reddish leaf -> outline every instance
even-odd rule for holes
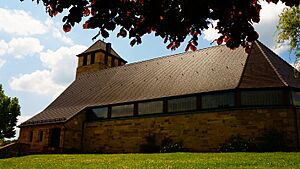
[[[64,32],[69,32],[71,29],[71,25],[67,23],[63,25],[63,28]]]
[[[83,29],[88,29],[89,27],[88,28],[89,22],[87,20],[83,25]]]
[[[190,48],[192,51],[196,51],[197,50],[196,46],[195,46],[192,44],[190,44]]]
[[[174,45],[174,43],[172,41],[168,46],[167,44],[167,49],[169,49],[173,47]]]
[[[85,8],[84,9],[83,14],[85,17],[90,15],[90,11],[87,7]]]

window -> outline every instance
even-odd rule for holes
[[[84,55],[83,58],[83,66],[87,65],[87,55]]]
[[[94,64],[95,62],[95,53],[92,53],[91,56],[90,64]]]
[[[230,107],[234,106],[235,99],[234,94],[233,92],[227,92],[225,93],[218,93],[202,95],[202,108],[204,109],[217,108]]]
[[[104,64],[107,65],[108,63],[108,56],[109,55],[105,54],[104,59]]]
[[[112,62],[112,57],[108,56],[108,58],[107,65],[111,67],[112,65],[111,66]]]
[[[118,66],[119,64],[119,63],[118,59],[114,59],[114,66]]]
[[[138,105],[138,113],[143,115],[144,114],[151,114],[162,113],[163,111],[163,101],[150,101],[152,102],[148,102],[140,103]]]
[[[90,121],[98,120],[100,119],[104,119],[108,118],[108,107],[99,107],[101,108],[96,108],[90,109],[87,113],[87,120]]]
[[[300,92],[292,92],[293,104],[293,105],[298,106],[300,106]]]
[[[193,97],[187,97],[175,99],[172,99],[168,100],[168,112],[177,112],[181,111],[196,110],[197,106],[197,101],[195,100],[197,100],[195,96]]]
[[[283,95],[283,91],[279,90],[265,90],[263,91],[242,91],[241,94],[241,105],[251,106],[270,105],[283,105],[284,103]]]
[[[118,117],[133,116],[134,109],[134,105],[133,104],[129,104],[127,105],[113,106],[112,109],[111,115],[112,119],[114,117]]]
[[[40,131],[39,134],[39,142],[42,142],[43,140],[43,131]]]
[[[29,136],[29,142],[32,142],[33,140],[33,131],[30,131]]]
[[[115,58],[112,58],[111,61],[111,66],[114,67],[115,65]]]

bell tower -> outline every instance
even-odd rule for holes
[[[100,40],[98,40],[84,52],[78,55],[77,54],[78,60],[78,64],[76,74],[76,79],[82,74],[93,72],[100,70],[114,67],[118,66],[122,66],[128,62],[126,61],[119,56],[111,47],[111,43],[106,43]]]

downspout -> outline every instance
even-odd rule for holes
[[[84,144],[84,128],[86,120],[83,120],[82,124],[81,135],[81,146],[80,151],[83,152]]]
[[[62,131],[64,131],[63,136],[64,137],[63,140],[62,150],[64,153],[65,149],[65,142],[66,134],[65,136],[66,132],[66,127],[64,122],[63,125],[64,129],[63,127],[64,130]]]
[[[300,144],[299,141],[299,134],[300,130],[299,132],[298,116],[297,109],[294,103],[292,92],[292,90],[290,90],[290,98],[294,113],[295,124],[296,134],[296,143],[297,141],[296,145],[297,151],[300,151],[299,144]]]
[[[300,150],[299,145],[300,144],[299,141],[299,128],[298,119],[298,115],[296,107],[293,108],[294,112],[295,122],[296,135],[297,147],[297,151],[299,151]]]

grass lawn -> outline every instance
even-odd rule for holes
[[[21,169],[50,168],[50,169],[69,168],[90,168],[129,168],[127,169],[136,168],[207,168],[231,168],[277,168],[292,169],[290,168],[300,169],[300,153],[172,153],[168,154],[87,154],[83,155],[79,154],[65,155],[34,155],[5,159],[0,159],[0,169],[8,169],[12,168]]]

